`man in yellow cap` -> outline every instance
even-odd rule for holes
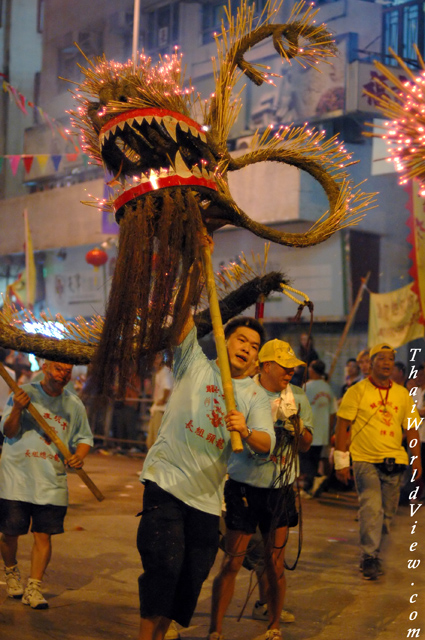
[[[297,450],[306,451],[311,446],[313,417],[308,400],[302,389],[289,384],[296,366],[306,364],[297,359],[289,343],[279,340],[271,340],[264,345],[258,355],[261,370],[253,380],[265,390],[270,400],[276,436],[276,445],[272,454],[256,455],[249,449],[249,438],[244,439],[248,445],[242,453],[232,454],[228,466],[229,479],[225,485],[226,515],[226,552],[220,572],[214,580],[209,640],[222,640],[222,621],[233,595],[237,573],[242,565],[249,542],[258,525],[263,537],[265,548],[265,574],[268,580],[267,603],[260,603],[262,609],[267,610],[269,626],[263,640],[277,640],[281,639],[280,624],[286,588],[284,569],[284,553],[289,527],[297,526],[298,520],[293,485],[297,470]]]
[[[407,440],[412,455],[412,471],[416,473],[416,480],[420,478],[422,471],[417,433],[415,428],[420,422],[419,414],[407,390],[391,380],[396,351],[387,343],[380,343],[370,350],[371,371],[369,376],[346,391],[337,414],[335,468],[338,479],[347,484],[350,472],[350,453],[353,464],[353,471],[360,504],[359,518],[360,528],[360,545],[362,553],[361,567],[364,579],[375,580],[382,571],[379,556],[382,534],[389,533],[390,524],[398,506],[402,473],[409,462],[408,456],[402,445],[403,429],[407,430]]]

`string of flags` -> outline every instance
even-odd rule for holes
[[[21,154],[0,156],[0,173],[5,165],[5,160],[7,161],[14,177],[22,160],[26,175],[29,174],[33,166],[34,161],[35,159],[41,172],[45,173],[49,160],[57,173],[64,158],[69,162],[76,162],[80,159],[85,167],[87,167],[89,162],[89,156],[85,153],[80,152],[78,153],[50,154]]]
[[[27,107],[33,109],[39,116],[50,128],[53,132],[57,132],[66,142],[71,142],[76,152],[81,151],[81,150],[78,144],[78,139],[76,135],[68,130],[59,122],[49,115],[41,108],[28,99],[7,81],[4,79],[2,81],[2,88],[4,92],[8,93],[11,99],[24,115],[28,115]],[[3,78],[5,74],[0,74]]]

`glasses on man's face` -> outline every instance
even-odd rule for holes
[[[293,368],[282,367],[284,371],[287,375],[293,375],[295,371],[295,368],[291,367]]]

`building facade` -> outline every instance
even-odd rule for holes
[[[327,341],[325,360],[330,358],[362,278],[370,271],[369,288],[376,293],[394,290],[409,282],[409,252],[406,203],[409,195],[399,186],[391,164],[379,161],[374,139],[363,135],[377,114],[372,100],[362,90],[379,91],[373,59],[392,65],[388,45],[415,66],[414,43],[424,50],[422,5],[416,2],[384,4],[359,0],[319,1],[319,19],[334,33],[340,54],[328,65],[320,65],[321,72],[295,64],[283,64],[268,41],[247,54],[248,60],[264,63],[280,76],[272,86],[257,87],[247,81],[243,96],[243,107],[228,143],[233,153],[243,153],[255,129],[274,124],[311,124],[331,136],[338,133],[358,164],[350,168],[355,184],[368,180],[363,190],[377,193],[377,206],[356,226],[337,233],[326,243],[305,249],[293,249],[275,245],[270,248],[269,267],[281,270],[314,301],[317,330]],[[87,249],[106,242],[110,260],[104,277],[109,278],[114,267],[116,225],[97,210],[80,204],[90,195],[101,198],[104,193],[104,177],[99,167],[92,167],[70,137],[54,134],[48,122],[29,121],[10,104],[0,120],[4,131],[14,129],[3,146],[3,156],[22,153],[36,158],[28,172],[21,161],[15,176],[5,160],[1,174],[0,226],[8,231],[0,236],[0,290],[12,276],[22,262],[23,227],[19,217],[24,208],[28,211],[35,250],[40,254],[40,271],[46,283],[39,290],[38,306],[71,317],[77,313],[90,315],[89,308],[103,312],[105,285],[99,281],[97,298],[82,290],[75,296],[75,275],[93,292],[96,287],[92,270],[83,260]],[[15,68],[10,64],[10,82],[29,96],[65,130],[69,124],[68,110],[74,106],[69,89],[82,78],[77,64],[87,65],[83,53],[89,58],[99,54],[122,63],[132,56],[133,0],[37,0],[4,1],[0,36],[15,55],[16,22],[25,5],[32,5],[32,12],[26,14],[29,47],[20,49]],[[219,31],[224,12],[221,2],[141,1],[139,47],[155,59],[173,51],[177,45],[184,54],[186,76],[205,98],[214,90],[212,63],[216,50],[213,33]],[[304,230],[324,213],[328,205],[319,185],[308,175],[291,168],[266,162],[229,177],[232,195],[241,207],[256,220],[287,230]],[[214,257],[215,267],[237,259],[240,251],[262,253],[264,242],[241,229],[225,229],[219,232]],[[296,314],[295,305],[277,294],[266,304],[266,319],[279,335],[296,336],[297,332],[287,321]],[[367,344],[367,295],[357,315],[359,322],[347,345],[351,356]],[[289,0],[280,9],[279,21],[286,22],[294,3]],[[5,9],[12,10],[7,22],[10,33],[6,34]],[[262,10],[265,0],[259,0],[258,12]],[[234,12],[239,3],[230,0]]]

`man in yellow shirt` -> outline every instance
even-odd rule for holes
[[[337,414],[335,458],[335,467],[337,478],[347,484],[350,471],[350,453],[352,460],[354,477],[359,498],[360,544],[362,552],[362,570],[364,579],[374,580],[382,573],[379,558],[382,533],[388,533],[391,521],[398,506],[402,473],[409,462],[408,455],[402,445],[403,429],[407,430],[407,441],[412,455],[412,469],[416,471],[416,481],[422,474],[417,428],[421,420],[407,389],[391,381],[396,351],[389,345],[381,343],[370,350],[371,372],[368,377],[349,388],[343,398]],[[412,440],[416,440],[415,446],[410,447]]]

